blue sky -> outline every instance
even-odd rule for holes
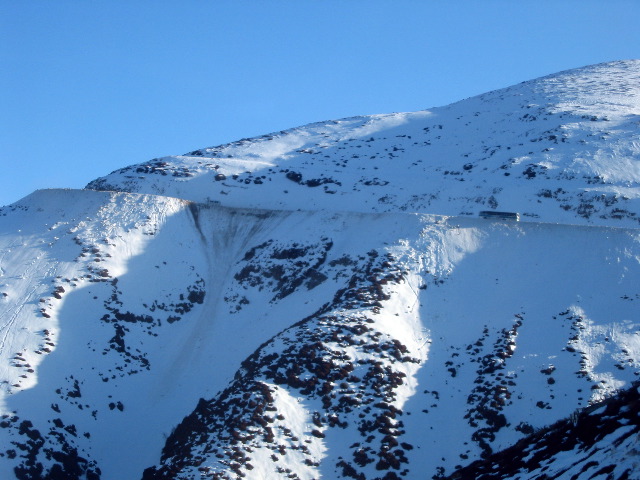
[[[153,0],[68,1],[0,0],[0,205],[11,203],[39,188],[80,188],[91,180],[123,166],[318,121],[356,115],[419,110],[447,104],[474,95],[566,69],[613,60],[640,58],[640,2],[633,0],[594,1],[496,0],[451,1],[371,0],[218,0]]]

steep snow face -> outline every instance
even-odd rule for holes
[[[38,478],[60,469],[60,465],[75,465],[75,470],[64,470],[69,479],[84,473],[91,479],[101,471],[108,478],[136,478],[129,475],[140,462],[150,461],[162,443],[161,429],[170,430],[173,405],[179,398],[166,399],[162,389],[163,379],[150,375],[151,367],[171,362],[165,339],[157,334],[160,329],[174,336],[184,314],[202,304],[204,274],[197,266],[207,262],[198,237],[179,234],[193,230],[193,223],[185,201],[167,198],[95,192],[42,190],[0,211],[0,261],[2,265],[0,319],[0,344],[3,428],[1,439],[4,461],[0,463],[0,478]],[[150,434],[128,435],[123,432],[145,432],[150,429]]]
[[[318,123],[217,147],[200,149],[183,156],[167,157],[121,169],[90,183],[87,188],[168,195],[200,202],[214,201],[228,206],[275,209],[347,210],[365,212],[424,212],[448,215],[475,215],[481,210],[519,211],[525,219],[550,222],[637,227],[640,220],[640,144],[637,139],[640,119],[640,60],[614,62],[563,72],[426,111],[367,116]]]
[[[146,195],[82,191],[42,191],[0,211],[2,403],[0,477],[40,478],[48,474],[93,479],[153,478],[197,478],[204,473],[232,478],[239,473],[260,477],[336,478],[431,477],[509,446],[522,437],[630,384],[639,371],[640,350],[637,287],[640,280],[640,238],[636,230],[501,222],[420,214],[243,210]]]
[[[637,233],[623,230],[483,222],[479,220],[415,215],[361,215],[357,230],[348,229],[348,237],[360,239],[344,251],[344,237],[333,237],[326,262],[317,266],[318,277],[337,278],[346,274],[347,280],[320,309],[276,335],[246,360],[229,386],[220,395],[202,399],[168,439],[160,465],[146,470],[144,479],[174,478],[235,478],[243,474],[257,478],[403,478],[429,478],[450,473],[458,466],[505,448],[537,429],[570,415],[576,408],[598,401],[637,378],[639,347],[637,307],[630,298],[639,276]],[[235,268],[248,272],[281,254],[273,252],[253,265],[254,249],[244,260]],[[252,299],[251,289],[244,289],[246,299]],[[366,239],[379,245],[358,245]]]

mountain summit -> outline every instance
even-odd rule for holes
[[[638,183],[640,179],[638,128],[640,117],[640,60],[609,63],[567,71],[468,99],[443,107],[418,112],[365,116],[318,123],[221,146],[193,151],[183,156],[167,157],[128,167],[91,182],[86,188],[173,196],[197,202],[217,201],[224,205],[245,208],[335,210],[370,212],[426,212],[447,215],[476,215],[481,210],[520,211],[525,218],[546,222],[638,227]]]
[[[571,70],[426,111],[357,117],[325,122],[134,165],[91,182],[85,190],[40,190],[0,211],[0,479],[346,479],[369,480],[428,479],[639,479],[638,451],[640,384],[640,187],[640,61],[621,61]],[[479,212],[508,212],[500,216],[480,219]]]

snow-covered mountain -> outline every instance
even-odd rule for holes
[[[122,169],[90,183],[87,188],[165,195],[201,202],[218,201],[223,205],[247,208],[333,210],[372,212],[426,212],[447,215],[477,215],[478,211],[491,209],[519,211],[526,219],[552,222],[639,227],[638,183],[640,179],[638,126],[640,121],[640,69],[638,61],[624,61],[571,70],[426,111],[357,117],[313,124],[213,148],[197,150],[179,157],[167,157]]]
[[[40,190],[0,211],[0,478],[110,479],[231,478],[270,479],[593,478],[640,478],[638,449],[640,346],[640,61],[623,61],[571,70],[428,111],[363,117],[321,123],[127,167],[90,183],[85,190]],[[523,221],[478,218],[480,210],[520,212]]]

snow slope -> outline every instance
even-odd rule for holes
[[[150,436],[141,443],[133,436],[121,435],[130,428],[144,430],[149,423],[156,429],[163,424],[149,414],[147,404],[153,403],[170,418],[175,399],[165,399],[160,378],[149,377],[146,383],[136,380],[154,364],[169,362],[163,351],[167,347],[155,331],[162,326],[171,332],[171,318],[177,318],[192,304],[178,297],[199,291],[203,279],[191,264],[204,261],[204,254],[198,255],[199,239],[187,237],[176,242],[174,234],[190,226],[191,219],[186,212],[186,202],[167,198],[74,191],[39,191],[4,210],[1,246],[3,303],[0,352],[2,358],[3,412],[10,415],[18,409],[18,417],[9,421],[13,426],[31,422],[46,440],[34,450],[60,449],[60,445],[89,459],[96,459],[107,476],[126,478],[127,469],[139,458],[150,460],[163,439]],[[161,299],[164,305],[153,310],[153,320],[141,317],[117,319],[119,314],[138,315],[151,312],[140,305],[146,301],[151,309],[156,298]],[[4,450],[16,449],[13,435],[3,436]],[[3,462],[0,478],[11,478],[11,466]],[[109,425],[103,434],[96,433],[96,425]],[[103,457],[116,459],[110,465],[100,461]],[[175,225],[175,230],[160,230],[166,224]],[[168,256],[170,246],[176,251]],[[140,261],[147,254],[150,261]]]
[[[279,478],[279,468],[292,470],[301,478],[339,477],[347,465],[356,468],[366,441],[365,454],[376,461],[357,470],[374,479],[380,456],[397,436],[408,462],[400,471],[433,473],[513,443],[531,429],[544,426],[629,384],[638,370],[640,339],[637,334],[638,232],[633,230],[499,222],[429,215],[253,211],[187,203],[163,197],[76,191],[40,191],[3,212],[3,290],[8,313],[15,297],[22,309],[3,320],[5,441],[4,474],[7,478],[16,465],[33,478],[40,462],[45,470],[56,464],[55,456],[46,461],[47,451],[71,451],[86,460],[80,469],[102,473],[101,478],[136,478],[156,460],[165,438],[184,416],[212,403],[206,425],[219,425],[209,437],[179,443],[190,451],[180,477],[202,465],[225,470],[224,463],[200,450],[233,451],[231,427],[246,417],[258,422],[246,393],[266,386],[272,390],[269,417],[283,416],[274,433],[240,445],[253,451],[246,461],[268,477]],[[378,434],[377,423],[397,413],[404,425],[387,435]],[[308,449],[274,462],[270,456],[283,445],[285,452],[309,440]],[[317,363],[303,363],[312,350],[328,372],[320,377]],[[29,446],[29,436],[44,439],[42,446]],[[319,377],[312,387],[299,380]],[[22,230],[8,233],[7,222]],[[19,245],[22,256],[9,256]],[[163,464],[171,464],[168,448]]]
[[[638,227],[640,142],[637,135],[640,118],[640,60],[632,60],[597,65],[560,73],[467,99],[444,107],[417,112],[367,116],[318,123],[216,147],[197,150],[182,156],[166,157],[125,168],[90,183],[87,188],[167,195],[200,202],[213,201],[246,208],[333,210],[372,212],[416,211],[452,215],[476,215],[481,210],[519,211],[525,218],[551,222]]]
[[[382,478],[391,471],[408,478],[428,477],[510,445],[532,431],[553,422],[628,385],[637,376],[639,347],[637,308],[628,295],[636,289],[638,278],[637,233],[624,230],[492,223],[468,219],[405,215],[396,227],[398,215],[378,216],[364,229],[366,238],[381,238],[375,261],[362,249],[357,257],[348,250],[339,253],[357,261],[346,290],[339,290],[330,303],[270,340],[245,362],[233,382],[221,395],[202,401],[168,441],[161,467],[144,478],[166,478],[179,471],[178,478],[199,478],[199,471],[246,473],[250,479],[254,468],[265,478],[279,478],[289,470],[300,478]],[[386,242],[388,231],[394,231],[399,240]],[[291,413],[289,403],[297,402],[298,411]],[[330,278],[334,275],[330,268],[320,271]],[[306,430],[299,425],[306,418]]]
[[[635,390],[640,368],[640,231],[637,227],[638,97],[640,62],[630,60],[565,72],[426,112],[365,117],[323,123],[129,167],[89,184],[94,190],[40,190],[0,212],[0,478],[39,479],[203,478],[320,479],[475,478],[507,458],[523,458],[521,464],[496,467],[496,478],[534,478],[544,473],[527,462],[527,454],[545,460],[546,471],[561,475],[568,460],[544,441],[558,434],[573,440],[560,450],[618,465],[617,474],[638,475],[633,439],[637,428]],[[527,222],[480,219],[474,214],[481,209],[521,211]],[[587,460],[570,468],[579,480],[594,474]],[[572,434],[571,425],[584,433],[607,432],[599,437]],[[609,401],[602,415],[588,407]]]
[[[640,457],[638,449],[638,436],[640,432],[640,419],[638,413],[638,404],[640,397],[640,385],[636,382],[632,387],[600,404],[574,412],[569,419],[560,421],[549,427],[543,429],[503,451],[458,470],[449,478],[485,480],[497,478],[508,478],[531,479],[538,477],[543,470],[547,479],[570,478],[604,478],[627,479],[637,478],[637,473],[640,466]]]

